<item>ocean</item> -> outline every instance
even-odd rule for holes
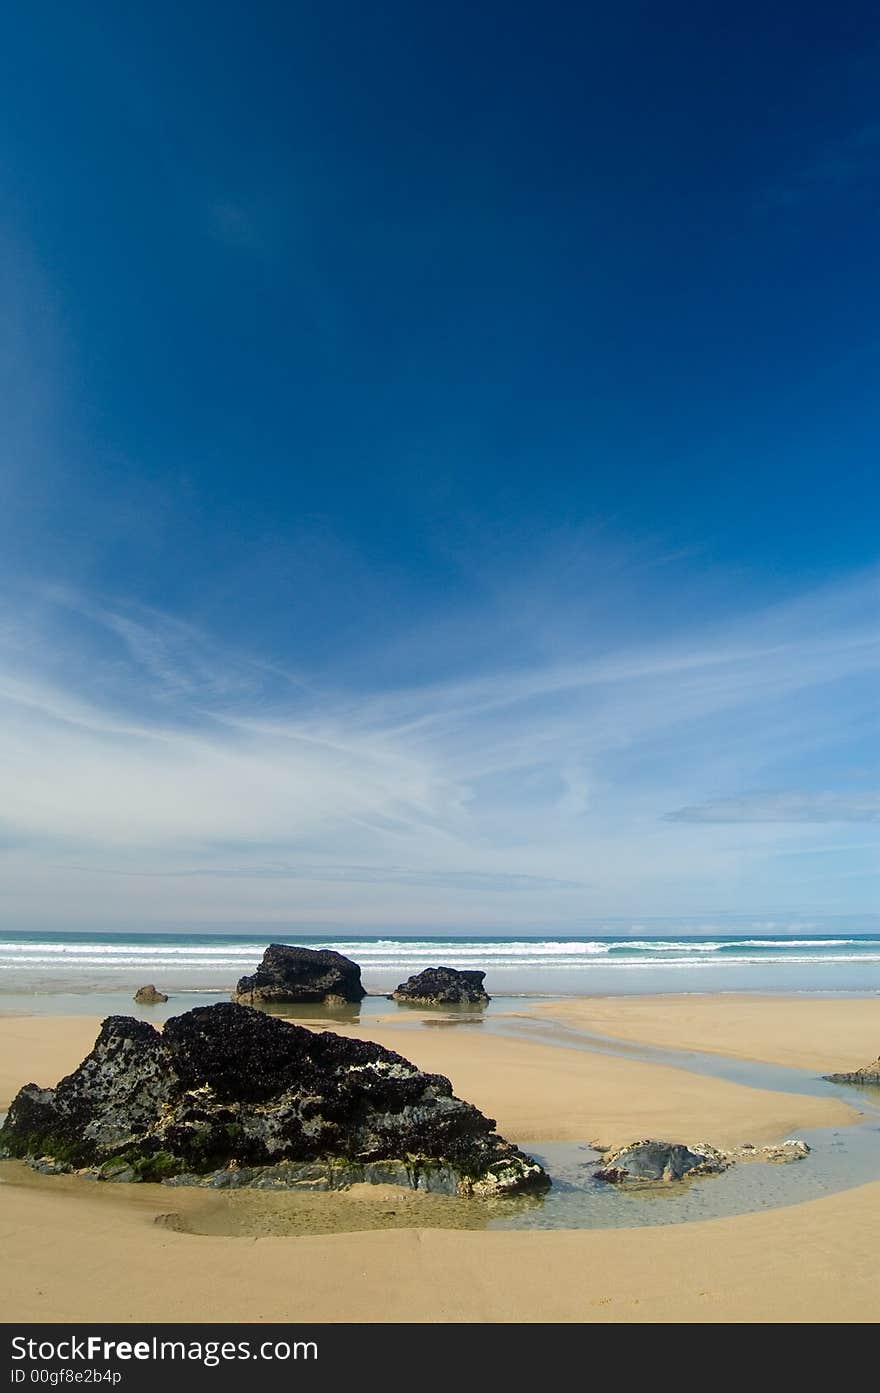
[[[4,934],[0,939],[0,998],[40,995],[127,991],[149,982],[169,993],[227,993],[241,976],[254,971],[266,946],[273,940],[337,950],[360,964],[368,993],[387,993],[411,973],[433,964],[485,970],[487,991],[503,996],[709,992],[880,992],[880,935],[840,933],[834,936],[752,936],[713,935],[525,937],[305,935],[268,932],[246,934],[49,932]]]

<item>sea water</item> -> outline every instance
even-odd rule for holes
[[[148,982],[169,993],[215,994],[229,992],[240,976],[254,972],[269,941],[336,950],[360,964],[366,991],[386,994],[411,973],[436,965],[483,970],[489,993],[508,995],[626,994],[729,991],[784,992],[880,992],[880,934],[837,933],[695,934],[687,932],[526,936],[306,935],[273,927],[258,932],[214,934],[194,933],[10,932],[0,935],[0,995],[131,991]]]

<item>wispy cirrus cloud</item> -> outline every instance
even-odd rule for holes
[[[493,646],[493,609],[479,670],[456,679],[355,689],[331,666],[289,676],[261,656],[232,651],[192,625],[131,604],[44,592],[23,638],[12,619],[0,629],[0,761],[3,876],[0,911],[9,923],[43,921],[73,904],[89,921],[129,920],[133,903],[141,922],[275,922],[569,928],[597,914],[754,913],[809,904],[816,914],[863,906],[877,865],[873,845],[841,842],[836,871],[813,874],[795,854],[834,822],[878,823],[876,718],[880,657],[879,576],[872,572],[780,604],[727,616],[711,626],[682,623],[640,641],[615,642],[614,631],[586,630],[580,648],[567,641],[565,662],[531,655],[515,664],[503,646]],[[824,789],[820,792],[742,793],[744,788]],[[852,785],[854,769],[868,792],[828,793]]]
[[[579,880],[565,880],[548,876],[457,870],[416,870],[392,865],[358,866],[262,861],[256,859],[249,863],[238,864],[225,858],[217,862],[172,870],[167,868],[134,870],[69,864],[69,868],[93,874],[169,879],[207,877],[302,881],[333,884],[434,887],[440,889],[462,889],[470,891],[514,891],[585,890],[586,882]]]
[[[727,823],[880,823],[880,794],[845,794],[829,792],[788,791],[746,794],[710,801],[700,805],[682,808],[667,815],[669,820],[696,824]]]

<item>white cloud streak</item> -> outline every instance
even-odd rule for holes
[[[716,625],[711,632],[672,631],[646,644],[593,651],[587,634],[578,660],[506,669],[502,659],[479,676],[354,696],[337,683],[285,679],[274,665],[224,651],[193,627],[152,612],[55,594],[25,644],[10,621],[0,639],[0,839],[3,870],[0,916],[8,925],[53,922],[74,909],[88,920],[159,923],[291,920],[359,925],[570,927],[595,914],[751,913],[799,906],[825,914],[870,906],[840,897],[863,894],[877,857],[871,842],[841,849],[836,876],[812,876],[796,856],[827,823],[880,822],[880,796],[864,784],[851,792],[852,775],[872,778],[880,650],[879,578],[871,575]],[[77,657],[58,624],[58,604],[89,628],[91,639]],[[773,786],[797,792],[749,793]]]
[[[670,820],[694,823],[880,823],[880,794],[805,793],[798,791],[756,793],[717,800],[696,806],[683,808],[669,815]]]

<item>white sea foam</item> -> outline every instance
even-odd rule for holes
[[[815,948],[857,945],[860,940],[848,939],[783,939],[779,940],[759,939],[740,940],[741,946],[756,946],[786,948],[795,948],[804,947]]]
[[[798,989],[810,964],[815,970],[813,985],[833,984],[848,970],[847,987],[872,989],[879,981],[874,965],[880,964],[880,937],[779,938],[736,938],[718,935],[702,940],[684,937],[528,938],[493,939],[439,937],[359,939],[345,937],[310,940],[308,947],[333,949],[359,962],[370,990],[386,990],[410,973],[430,965],[483,968],[489,975],[489,991],[570,990],[614,990],[613,981],[631,980],[634,973],[642,973],[639,991],[652,981],[685,983],[689,972],[718,990],[733,982],[738,989],[762,983],[761,968],[771,968],[773,985]],[[256,969],[266,945],[272,941],[296,941],[297,934],[271,930],[254,942],[232,935],[207,941],[188,934],[164,942],[141,935],[54,940],[44,934],[0,939],[0,990],[32,990],[47,984],[49,990],[68,990],[153,980],[172,990],[210,983],[224,991],[241,976]],[[821,978],[826,967],[838,977]],[[779,971],[791,967],[790,980]]]

